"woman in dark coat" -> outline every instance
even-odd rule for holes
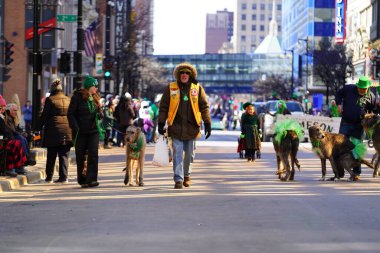
[[[130,97],[122,96],[118,104],[115,109],[114,114],[114,118],[116,119],[118,132],[117,135],[117,145],[119,146],[123,145],[124,147],[124,134],[127,128],[133,124],[133,121],[135,117],[135,113],[132,104]]]
[[[53,178],[55,162],[58,154],[59,162],[59,179],[53,182],[58,183],[68,183],[68,160],[70,149],[73,145],[72,138],[72,133],[68,123],[67,114],[70,102],[70,98],[64,95],[60,79],[55,79],[50,88],[50,96],[46,98],[44,107],[41,115],[39,129],[43,129],[43,141],[42,143],[43,147],[47,147],[46,174],[45,182],[51,183]]]
[[[98,84],[97,80],[91,76],[87,76],[84,81],[84,88],[75,91],[71,99],[68,112],[68,120],[73,133],[77,167],[77,179],[82,188],[89,187],[95,187],[99,185],[98,181],[98,148],[100,136],[104,134],[99,121],[101,117],[101,111],[100,107],[99,96],[97,92]]]

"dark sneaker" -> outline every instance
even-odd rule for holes
[[[88,188],[89,186],[89,184],[81,184],[81,188]]]
[[[182,188],[183,182],[182,181],[179,181],[175,182],[174,190],[175,189],[182,189],[183,187]]]
[[[24,164],[24,166],[32,166],[36,165],[36,161],[32,160],[27,160]]]
[[[95,181],[91,182],[88,184],[88,187],[95,187],[99,186],[99,182]]]
[[[57,179],[59,180],[55,180],[54,183],[68,183],[68,180],[66,179]]]
[[[5,174],[6,176],[13,177],[17,177],[17,173],[16,173],[12,171],[6,171]]]
[[[24,175],[27,174],[28,171],[23,168],[19,168],[21,169],[15,169],[15,172],[20,175]]]
[[[190,187],[191,183],[191,179],[190,176],[185,176],[184,179],[183,186],[188,187]]]

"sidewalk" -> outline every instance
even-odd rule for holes
[[[36,147],[31,150],[31,154],[35,156],[36,164],[37,165],[25,167],[28,172],[26,175],[19,175],[15,177],[0,176],[0,192],[10,191],[18,189],[24,185],[30,184],[40,180],[44,180],[46,176],[45,170],[47,150],[44,148],[40,148]],[[58,158],[55,165],[55,170],[58,171]],[[69,164],[74,160],[70,156],[69,160]]]

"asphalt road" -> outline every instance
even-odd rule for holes
[[[262,158],[251,164],[238,157],[236,150],[238,132],[214,132],[210,140],[197,142],[196,156],[192,177],[192,187],[179,190],[173,189],[172,167],[155,167],[151,163],[155,146],[147,146],[144,187],[128,187],[123,185],[124,149],[101,150],[99,182],[99,188],[82,189],[75,183],[75,167],[70,168],[70,183],[65,185],[47,184],[40,182],[23,187],[19,190],[0,193],[0,252],[152,252],[156,253],[179,252],[258,252],[262,253],[311,252],[315,253],[338,252],[380,252],[379,234],[380,230],[380,219],[378,213],[380,206],[380,178],[372,178],[372,171],[364,166],[361,182],[320,182],[320,163],[307,144],[301,144],[299,158],[302,168],[296,173],[294,182],[280,182],[275,175],[275,157],[271,143],[263,143]],[[330,168],[327,174],[332,175]]]

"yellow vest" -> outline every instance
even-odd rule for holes
[[[167,122],[168,122],[168,127],[172,125],[178,109],[179,108],[180,98],[180,90],[178,84],[175,82],[171,82],[170,85],[170,102],[169,106]],[[198,126],[201,126],[202,118],[201,113],[199,109],[198,98],[199,100],[199,86],[200,85],[191,83],[189,94],[188,94],[190,99],[192,110]]]

